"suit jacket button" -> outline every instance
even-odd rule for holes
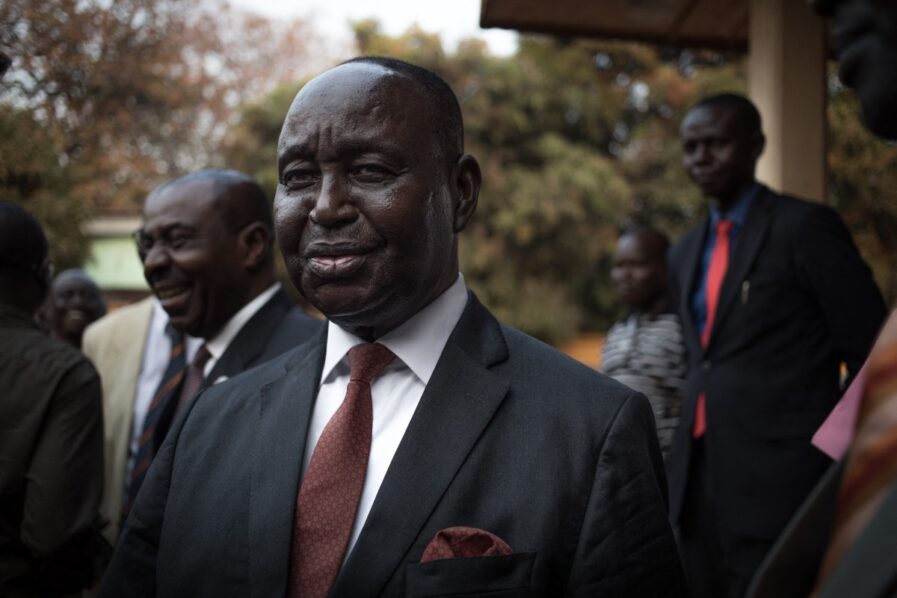
[[[708,360],[706,360],[702,362],[701,366],[704,371],[709,371],[711,368],[711,362]]]

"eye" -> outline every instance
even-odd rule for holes
[[[314,184],[318,178],[318,174],[315,170],[307,168],[289,168],[283,172],[281,184],[291,189],[300,189]]]
[[[193,235],[186,233],[176,233],[171,234],[167,241],[166,245],[173,249],[178,249],[183,247],[189,243],[193,239]]]
[[[395,177],[395,173],[390,169],[382,165],[375,163],[363,163],[353,167],[352,172],[352,176],[357,180],[363,183],[378,183],[390,180]]]

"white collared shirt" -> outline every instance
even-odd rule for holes
[[[125,480],[129,479],[134,462],[148,409],[167,369],[172,346],[170,337],[165,333],[169,318],[158,300],[153,296],[152,303],[152,311],[143,352],[134,400],[128,462]],[[185,345],[187,364],[193,358],[202,343],[203,339],[185,336]]]
[[[277,282],[261,293],[235,313],[215,336],[204,344],[211,356],[205,365],[203,372],[204,376],[208,376],[235,337],[249,320],[256,314],[282,286]]]
[[[388,347],[397,357],[371,385],[373,411],[372,440],[365,480],[346,555],[350,553],[361,531],[394,455],[425,390],[450,335],[461,316],[467,302],[467,291],[461,274],[446,291],[400,326],[376,341]],[[321,384],[313,410],[307,439],[303,469],[304,475],[318,440],[326,425],[344,400],[349,380],[348,350],[364,341],[329,321],[327,344]]]

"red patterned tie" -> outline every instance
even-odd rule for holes
[[[867,362],[865,383],[857,420],[856,433],[851,449],[846,458],[831,539],[820,570],[817,589],[821,589],[848,550],[874,517],[881,503],[893,488],[897,477],[897,312],[893,312],[880,334]]]
[[[335,580],[345,554],[363,487],[371,444],[372,416],[371,383],[396,356],[381,344],[361,344],[349,350],[350,380],[344,401],[325,427],[315,447],[298,495],[294,523],[288,598],[313,598],[326,596]]]
[[[714,320],[717,309],[720,291],[728,267],[730,248],[730,241],[729,237],[732,226],[732,220],[720,219],[716,226],[716,238],[709,265],[706,284],[706,318],[701,337],[702,348],[706,349],[709,343]],[[702,390],[698,397],[692,433],[694,438],[701,438],[706,430],[706,403],[705,394]]]
[[[180,413],[192,400],[199,390],[205,377],[204,372],[207,362],[212,357],[205,344],[202,343],[190,364],[186,369],[185,377],[180,391],[177,408],[177,413]]]

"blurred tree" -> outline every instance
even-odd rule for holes
[[[353,25],[359,54],[395,56],[426,67],[442,75],[458,94],[464,114],[467,150],[479,158],[485,178],[477,216],[462,238],[462,268],[471,287],[505,321],[550,342],[558,343],[585,329],[603,330],[618,311],[607,274],[619,227],[633,217],[652,216],[677,231],[693,218],[698,200],[678,167],[677,118],[701,89],[737,82],[737,65],[715,53],[676,52],[633,44],[523,37],[515,57],[491,57],[481,40],[465,40],[451,53],[446,53],[438,36],[415,27],[398,36],[384,35],[375,20],[364,20]],[[298,86],[286,86],[263,100],[243,107],[238,125],[230,131],[224,143],[226,161],[254,173],[271,191],[276,184],[275,149],[282,119]],[[627,151],[638,142],[656,151]]]
[[[307,49],[317,38],[300,22],[278,23],[230,8],[220,1],[194,2],[187,0],[76,0],[6,0],[0,4],[0,47],[13,61],[0,92],[0,104],[30,114],[30,123],[46,133],[44,148],[54,157],[54,168],[64,172],[66,185],[59,190],[58,201],[76,205],[64,229],[54,232],[52,223],[45,223],[52,236],[84,245],[73,232],[86,213],[138,212],[147,191],[161,181],[193,169],[219,163],[219,143],[238,105],[265,94],[279,82],[297,80],[308,68]],[[20,201],[31,201],[33,190],[20,190]],[[17,150],[11,138],[2,138],[11,153]]]

